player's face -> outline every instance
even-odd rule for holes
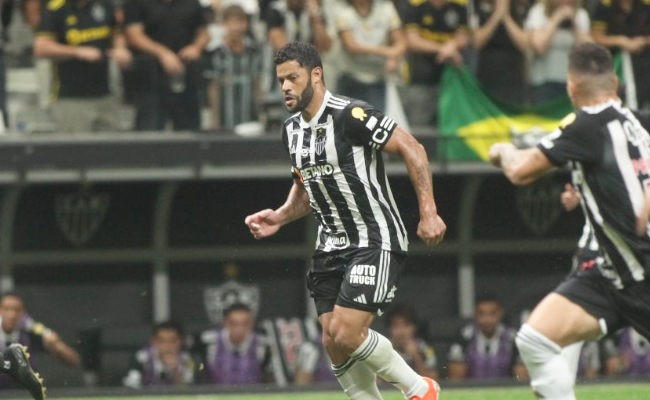
[[[2,329],[6,332],[11,332],[15,330],[20,320],[23,316],[25,312],[24,305],[21,299],[17,297],[10,296],[6,296],[0,304],[0,316],[2,319]]]
[[[160,329],[154,336],[152,342],[158,353],[161,358],[172,355],[175,356],[180,352],[182,345],[182,339],[176,330],[172,329]]]
[[[224,322],[225,327],[227,328],[230,334],[230,340],[233,344],[238,345],[244,342],[249,334],[252,332],[254,323],[252,313],[242,310],[237,311],[231,311],[228,315]]]
[[[296,61],[291,60],[276,66],[276,74],[281,86],[281,89],[284,95],[285,106],[289,112],[293,113],[297,112],[301,112],[307,108],[313,98],[314,90],[311,79],[311,74]]]
[[[476,322],[482,332],[488,337],[494,334],[497,326],[501,321],[503,317],[503,312],[500,305],[496,302],[492,301],[485,301],[480,303],[476,307],[476,314],[475,316]]]

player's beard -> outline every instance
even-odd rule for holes
[[[295,106],[291,108],[287,107],[288,111],[293,113],[296,112],[300,112],[304,111],[312,100],[314,94],[314,90],[311,79],[311,76],[309,76],[306,88],[303,91],[298,98]]]

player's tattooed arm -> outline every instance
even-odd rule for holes
[[[398,126],[395,130],[384,148],[386,152],[401,156],[404,161],[418,200],[420,215],[420,222],[418,226],[418,236],[429,246],[435,245],[441,242],[444,236],[446,229],[446,225],[438,214],[434,196],[432,178],[426,151],[422,145],[409,133]]]
[[[262,239],[273,235],[278,232],[281,227],[306,215],[310,209],[308,196],[304,188],[301,184],[294,182],[294,183],[284,204],[276,210],[270,209],[265,209],[253,214],[249,215],[245,218],[245,223],[248,227],[252,235],[256,239]]]
[[[309,197],[302,183],[295,182],[289,192],[287,199],[283,205],[275,211],[282,217],[281,224],[284,225],[303,217],[310,212]]]
[[[494,165],[502,169],[507,178],[515,185],[525,185],[535,181],[555,167],[542,151],[537,148],[518,149],[511,143],[497,143],[492,145],[488,153],[489,160]]]

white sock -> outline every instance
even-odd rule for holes
[[[428,390],[428,386],[421,376],[415,372],[393,348],[391,342],[386,338],[373,330],[369,330],[367,338],[350,356],[351,358],[366,364],[380,377],[400,389],[407,399],[415,395],[424,396]]]
[[[584,341],[580,341],[565,347],[561,350],[562,355],[566,361],[570,371],[570,373],[573,378],[574,382],[576,378],[578,371],[580,356]]]
[[[332,365],[332,369],[340,384],[347,396],[352,400],[383,400],[376,383],[377,374],[364,363],[351,358],[343,364],[339,366]]]
[[[574,389],[574,378],[571,374],[571,368],[561,353],[561,347],[527,324],[524,324],[520,329],[516,338],[517,347],[531,377],[531,386],[540,398],[547,400],[575,400]]]

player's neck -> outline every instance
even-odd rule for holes
[[[604,93],[594,96],[576,96],[574,99],[574,105],[578,108],[586,107],[590,107],[605,103],[612,100],[616,101],[620,100],[616,93]]]
[[[314,118],[320,109],[324,101],[326,90],[324,86],[320,85],[314,85],[314,94],[312,99],[308,106],[301,113],[302,117],[305,122],[310,122],[312,118]]]

